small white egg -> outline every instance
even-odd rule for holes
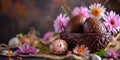
[[[91,59],[94,60],[102,60],[100,56],[96,55],[93,55]]]
[[[16,48],[20,46],[21,44],[19,40],[19,38],[15,37],[14,37],[10,39],[8,44],[10,48]]]

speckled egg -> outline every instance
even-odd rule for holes
[[[50,52],[54,54],[64,54],[62,53],[66,52],[68,46],[66,41],[62,40],[63,39],[59,39],[54,41],[50,44]]]

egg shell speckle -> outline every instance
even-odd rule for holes
[[[66,41],[60,39],[53,41],[50,45],[50,52],[54,54],[62,54],[66,51],[68,46]]]

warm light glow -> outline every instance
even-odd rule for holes
[[[83,54],[85,52],[84,48],[80,48],[82,47],[78,48],[78,51],[77,49],[78,54]]]
[[[8,53],[7,51],[7,56],[13,56],[15,54],[11,51],[9,51]]]
[[[96,8],[92,10],[92,14],[95,16],[99,16],[101,12],[102,11],[98,8]]]

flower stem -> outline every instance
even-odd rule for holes
[[[63,12],[69,17],[69,15],[67,11],[64,6],[61,6]]]

